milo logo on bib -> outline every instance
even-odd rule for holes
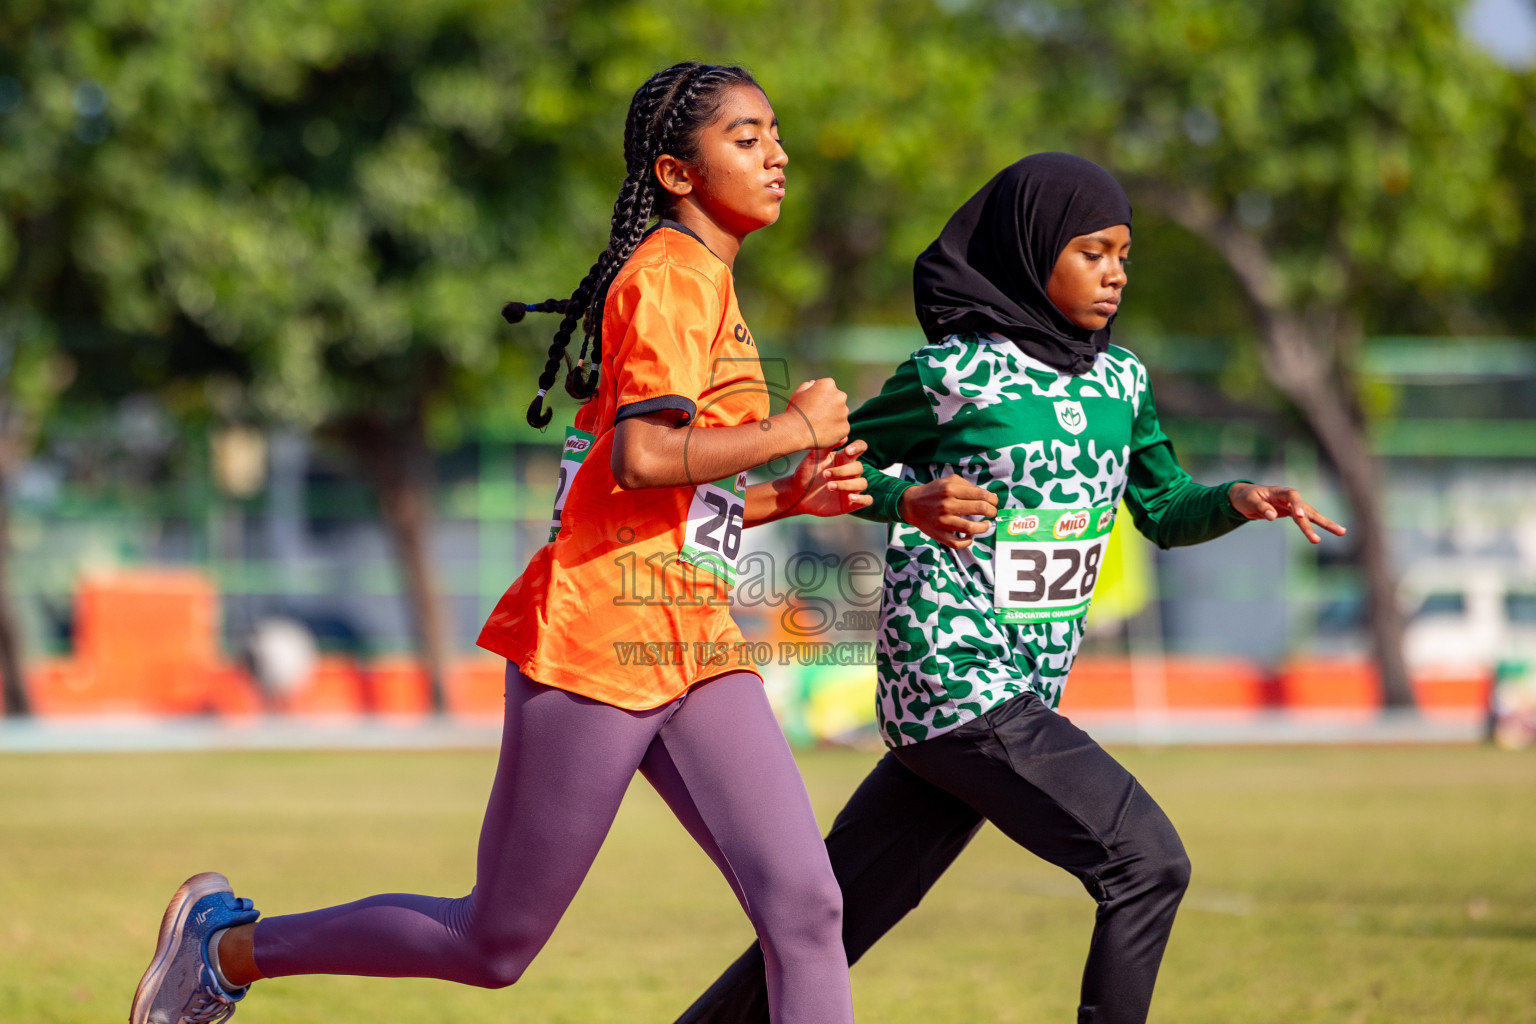
[[[1003,510],[998,513],[993,569],[995,618],[1004,623],[1069,621],[1083,617],[1089,607],[1115,514],[1114,505],[1089,508],[1065,509]]]
[[[1058,541],[1083,534],[1087,530],[1090,516],[1086,510],[1068,515],[1063,515],[1052,528],[1053,537]]]
[[[1039,522],[1038,516],[1032,514],[1008,519],[1004,528],[1005,532],[1010,536],[1026,535],[1032,533],[1038,528]]]

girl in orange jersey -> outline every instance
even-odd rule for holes
[[[189,878],[166,911],[156,955],[135,996],[131,1024],[224,1020],[256,979],[303,973],[434,977],[493,988],[513,983],[546,941],[586,874],[636,769],[646,776],[725,876],[752,921],[765,950],[773,1021],[835,1024],[852,1020],[839,893],[803,784],[753,668],[736,664],[740,637],[726,603],[742,527],[792,514],[834,515],[867,505],[856,442],[833,454],[848,432],[846,397],[829,379],[802,384],[784,412],[772,416],[756,348],[737,306],[730,269],[744,236],[777,220],[787,164],[771,104],[742,68],[683,63],[652,76],[634,95],[625,132],[627,175],[615,206],[609,245],[569,300],[506,308],[510,320],[530,309],[563,313],[528,418],[537,427],[551,419],[544,402],[578,321],[586,339],[566,389],[588,401],[567,441],[553,542],[540,549],[485,624],[479,643],[508,658],[504,743],[479,843],[475,889],[458,899],[396,894],[255,922],[258,913],[215,872]],[[746,470],[798,451],[808,452],[793,476],[773,483],[745,486]]]

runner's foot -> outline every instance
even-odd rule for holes
[[[254,922],[259,916],[250,900],[235,898],[224,875],[207,871],[190,877],[174,894],[162,920],[156,952],[140,982],[130,1012],[130,1024],[214,1024],[229,1020],[250,986],[229,990],[221,983],[209,960],[208,940],[222,929]]]

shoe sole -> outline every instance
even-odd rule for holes
[[[130,1024],[148,1024],[148,1014],[176,950],[180,947],[182,936],[191,908],[202,898],[212,893],[233,891],[227,878],[218,872],[203,872],[188,878],[176,891],[165,910],[160,927],[156,951],[136,990],[129,1017]]]

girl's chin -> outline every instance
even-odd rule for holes
[[[779,219],[779,212],[776,206],[772,211],[750,218],[743,218],[741,222],[742,234],[745,235],[772,225]]]

